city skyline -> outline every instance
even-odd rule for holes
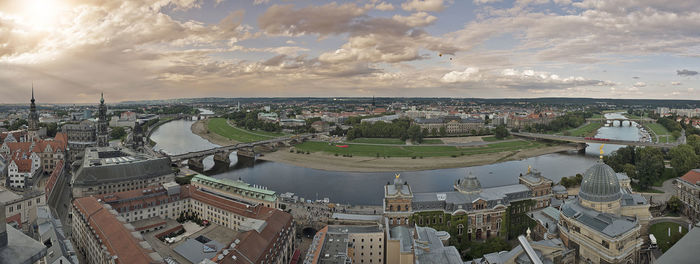
[[[417,97],[502,98],[569,97],[652,99],[700,99],[699,50],[700,6],[687,2],[646,1],[636,6],[625,1],[504,1],[494,0],[454,1],[447,0],[359,1],[281,1],[271,0],[231,1],[163,0],[154,2],[137,0],[100,2],[73,0],[31,1],[0,1],[0,93],[0,104],[27,102],[33,80],[38,100],[43,103],[96,103],[102,91],[108,96],[107,102],[140,100],[210,97]]]

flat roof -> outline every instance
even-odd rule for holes
[[[674,264],[697,263],[697,252],[698,246],[697,244],[700,240],[700,223],[696,223],[694,227],[659,258],[655,263],[662,264]]]

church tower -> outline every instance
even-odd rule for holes
[[[104,102],[104,98],[102,93],[100,103],[98,111],[97,132],[97,143],[98,147],[105,147],[109,146],[108,124],[107,115],[107,108]]]
[[[28,134],[30,139],[39,138],[39,116],[36,110],[35,100],[34,96],[34,92],[33,83],[32,85],[32,96],[30,102],[31,102],[30,107],[30,112],[28,118]]]

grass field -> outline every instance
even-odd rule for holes
[[[586,137],[595,136],[597,130],[601,127],[602,127],[602,123],[594,122],[585,125],[577,128],[575,129],[569,130],[571,136],[582,137]]]
[[[593,114],[590,118],[600,119],[604,117],[602,114]]]
[[[650,123],[645,125],[648,128],[652,130],[655,134],[659,136],[659,139],[660,143],[671,143],[676,141],[676,138],[672,136],[670,132],[663,126],[661,124],[655,123]]]
[[[284,136],[286,134],[280,133],[269,132],[263,131],[252,131],[235,127],[229,125],[224,118],[213,118],[209,120],[208,126],[208,130],[222,136],[236,141],[243,142],[252,142],[265,140],[273,138],[278,137]]]
[[[649,233],[654,235],[656,237],[659,248],[664,252],[669,249],[672,245],[673,235],[677,236],[680,234],[680,237],[676,237],[679,239],[688,232],[687,227],[682,227],[682,232],[680,233],[678,231],[679,224],[674,223],[670,222],[664,222],[651,225],[649,229]],[[668,229],[671,228],[671,237],[668,236]]]
[[[395,138],[357,138],[352,140],[349,142],[356,143],[379,144],[388,144],[403,145],[406,143],[405,142],[399,139]]]
[[[520,140],[516,141],[490,144],[486,146],[474,147],[436,146],[382,146],[355,144],[348,144],[349,148],[342,148],[338,147],[334,144],[329,144],[326,142],[314,142],[310,141],[294,146],[297,150],[313,152],[324,152],[332,154],[374,157],[378,156],[385,157],[434,157],[455,156],[482,154],[516,150],[521,149],[533,148],[542,146],[542,144],[536,142]]]

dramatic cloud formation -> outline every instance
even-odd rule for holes
[[[0,104],[27,101],[32,80],[37,84],[37,96],[44,102],[95,102],[103,91],[109,102],[144,99],[215,96],[455,96],[482,97],[588,96],[595,97],[699,98],[692,88],[675,89],[676,94],[663,92],[663,85],[679,86],[678,76],[683,77],[683,87],[697,87],[700,83],[695,70],[700,46],[700,5],[687,1],[646,0],[633,3],[627,0],[539,1],[476,0],[470,1],[432,0],[369,0],[325,1],[287,0],[283,1],[159,0],[88,1],[84,0],[26,0],[0,2]],[[678,75],[667,76],[675,70]]]

